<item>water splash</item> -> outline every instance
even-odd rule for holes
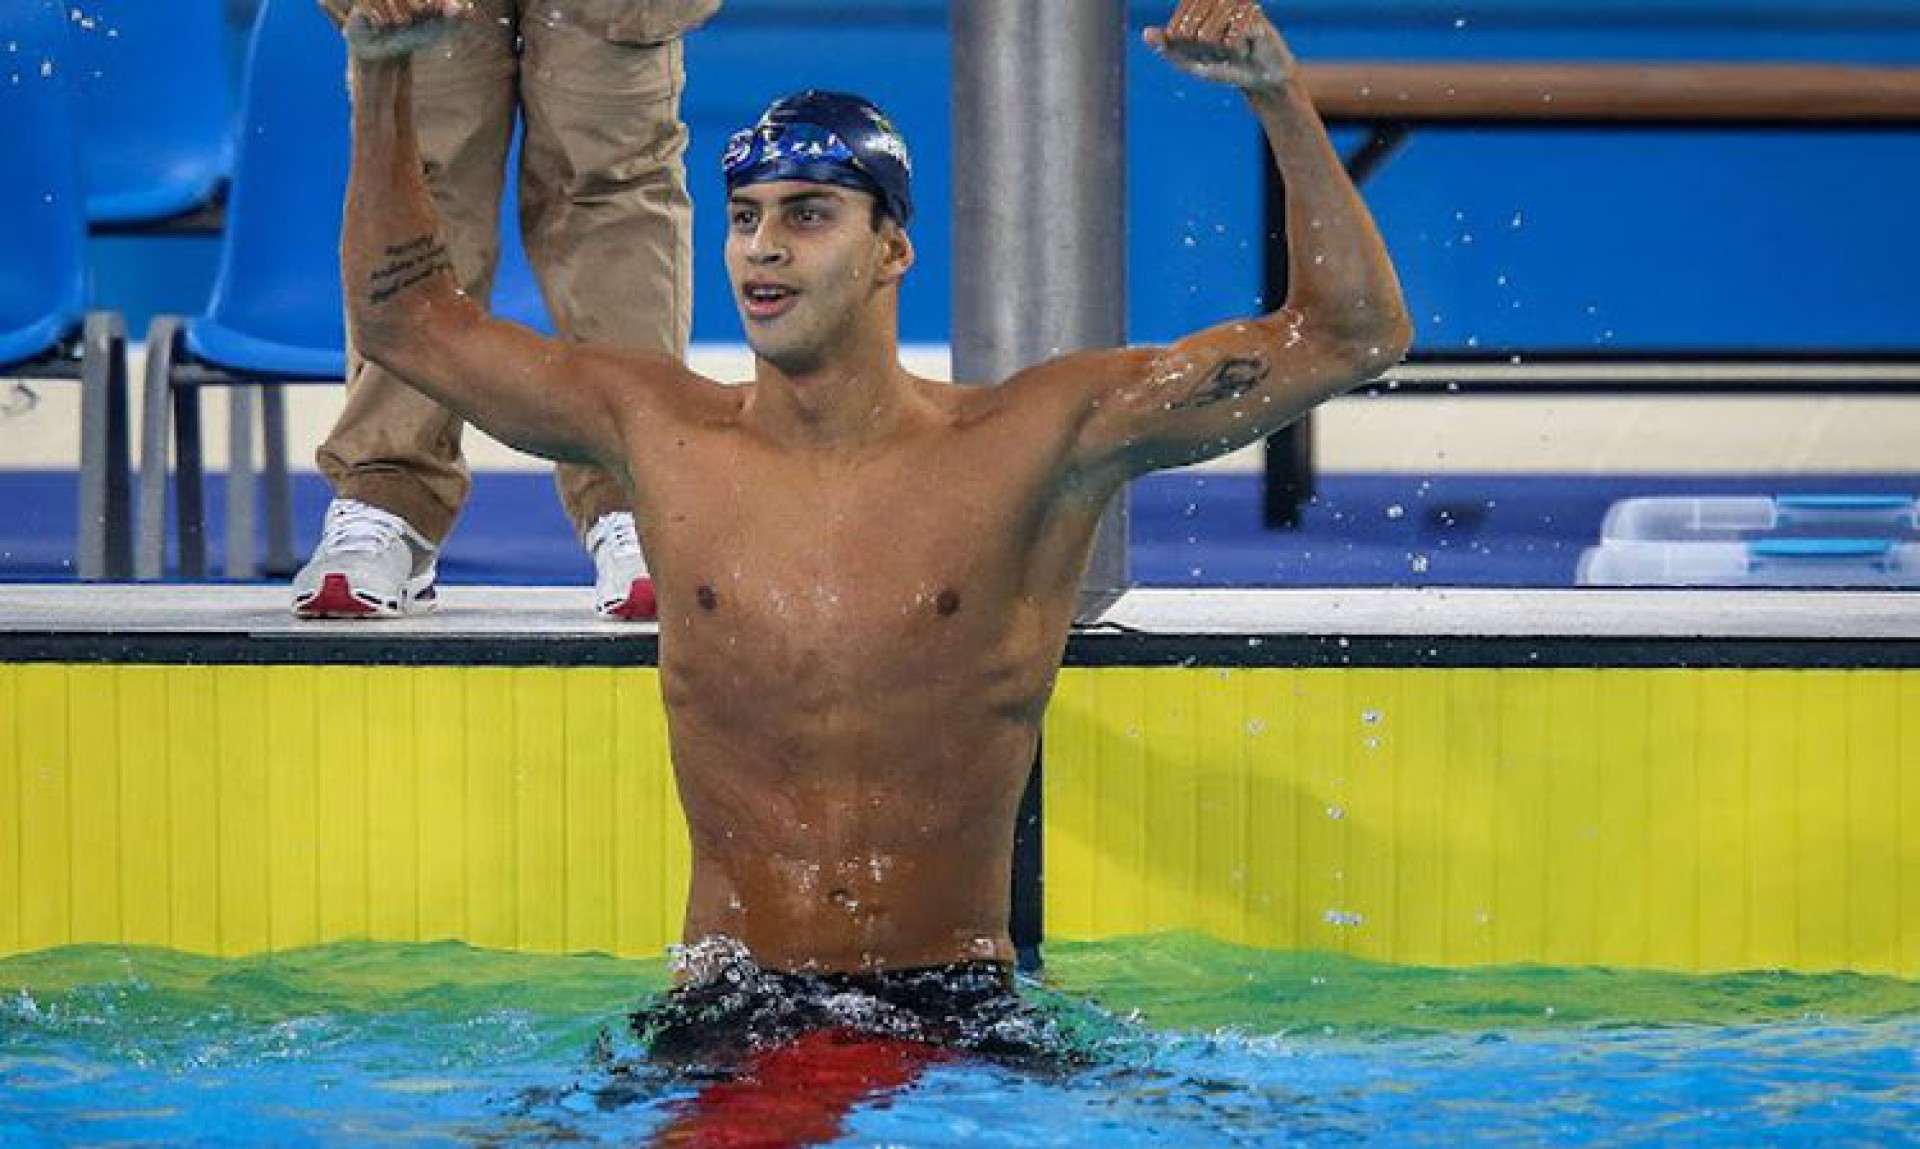
[[[907,1091],[848,1118],[847,1143],[967,1146],[1224,1144],[1595,1145],[1909,1144],[1920,1121],[1920,983],[1880,977],[1767,973],[1704,976],[1535,967],[1450,970],[1388,965],[1328,953],[1259,951],[1185,933],[1049,946],[1046,983],[1024,989],[1100,1054],[1100,1063],[1061,1077],[973,1061],[933,1067]],[[0,960],[0,1127],[48,1142],[368,1144],[371,1130],[402,1129],[412,1144],[643,1145],[702,1082],[621,1070],[638,1051],[622,1010],[667,981],[663,962],[507,954],[454,945],[353,945],[224,961],[158,950],[86,947]]]

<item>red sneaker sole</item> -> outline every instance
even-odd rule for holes
[[[296,606],[296,615],[305,618],[362,618],[380,614],[377,609],[354,596],[345,575],[331,574],[324,576],[319,591],[310,599]]]
[[[625,599],[615,606],[603,612],[607,617],[622,621],[644,622],[657,620],[657,600],[653,582],[649,577],[634,580]]]

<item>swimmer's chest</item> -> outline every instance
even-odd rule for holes
[[[802,458],[750,450],[735,451],[728,466],[704,466],[709,483],[683,472],[656,485],[646,542],[669,621],[730,631],[778,630],[798,639],[810,632],[844,641],[875,640],[923,630],[942,633],[965,627],[983,609],[1002,611],[1034,584],[1035,562],[1046,563],[1047,479],[1032,459],[990,457],[936,446],[918,454],[901,450],[868,456]]]

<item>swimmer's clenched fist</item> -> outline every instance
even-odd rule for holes
[[[351,8],[364,16],[367,22],[379,29],[390,29],[433,19],[465,17],[472,12],[471,0],[353,0]],[[323,7],[338,7],[327,3],[322,0]]]
[[[1195,76],[1254,91],[1279,88],[1293,77],[1297,65],[1283,39],[1265,16],[1257,0],[1183,0],[1163,27],[1148,27],[1143,38],[1174,65]]]
[[[344,18],[343,31],[354,54],[361,59],[380,60],[411,55],[441,40],[454,28],[454,21],[469,17],[473,11],[471,0],[353,0],[349,8],[339,0],[319,0],[322,7],[337,18]]]
[[[727,270],[754,359],[752,380],[726,387],[661,354],[553,340],[490,316],[459,289],[412,131],[411,63],[354,61],[354,154],[341,258],[350,333],[359,352],[508,444],[557,460],[599,463],[627,480],[660,592],[659,677],[692,858],[683,940],[723,939],[769,970],[865,976],[1011,963],[1008,923],[1013,828],[1102,512],[1133,477],[1250,445],[1399,361],[1412,334],[1389,255],[1271,24],[1253,0],[1183,0],[1147,39],[1180,68],[1239,86],[1286,182],[1287,296],[1273,309],[1191,333],[1166,345],[1084,350],[1035,364],[992,386],[959,386],[913,376],[899,361],[899,290],[912,262],[907,146],[887,117],[856,96],[810,90],[777,102],[726,151]],[[1194,171],[1230,161],[1200,135],[1169,143]],[[391,28],[445,10],[428,0],[382,0]]]

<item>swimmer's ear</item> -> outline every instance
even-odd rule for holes
[[[891,283],[900,281],[915,263],[916,253],[910,237],[903,227],[889,217],[883,226],[881,236],[883,247],[881,274],[883,281]]]

